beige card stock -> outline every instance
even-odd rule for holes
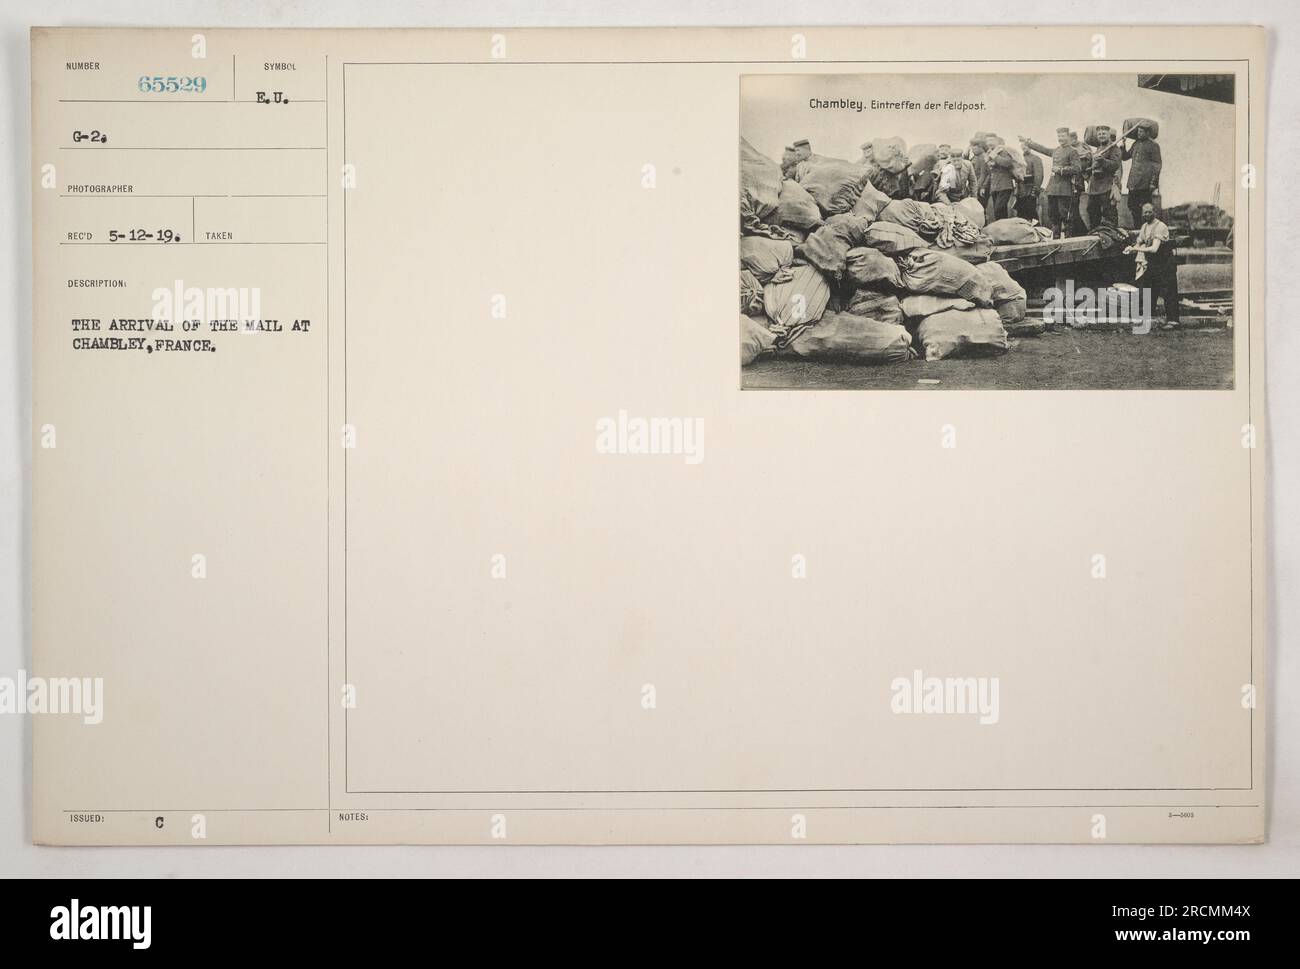
[[[1255,28],[1113,28],[265,31],[44,29],[33,30],[34,662],[10,697],[34,709],[34,840],[50,844],[459,843],[1253,842],[1265,838],[1263,170],[1265,35]],[[839,203],[818,197],[817,225],[794,232],[762,198],[738,232],[741,138],[801,192],[812,169],[779,171],[787,147],[857,164],[867,141],[946,144],[966,156],[976,132],[1057,145],[1055,127],[1116,126],[1135,115],[1159,121],[1161,214],[1180,244],[1181,326],[1133,327],[1045,315],[1043,282],[1117,278],[1123,245],[1086,252],[1072,235],[1015,257],[1038,333],[1007,328],[1004,349],[940,359],[934,320],[900,317],[902,359],[799,349],[848,313],[857,288],[833,271],[802,274],[829,296],[817,320],[783,286]],[[738,239],[794,252],[767,278],[750,318],[769,345],[746,367],[736,349]],[[999,326],[997,305],[958,310],[954,324]],[[921,288],[916,252],[952,252],[932,239],[895,262]],[[1131,158],[1108,196],[1124,229]]]

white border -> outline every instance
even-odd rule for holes
[[[1284,302],[1285,288],[1268,286],[1266,317],[1269,449],[1269,633],[1269,843],[1262,846],[1180,847],[1075,846],[651,847],[586,848],[496,847],[37,848],[30,845],[31,741],[27,718],[0,717],[0,875],[36,876],[151,875],[493,875],[1092,876],[1268,876],[1300,873],[1300,651],[1285,648],[1300,619],[1294,577],[1300,568],[1300,455],[1283,415],[1300,414],[1300,337]],[[44,0],[0,7],[3,73],[0,78],[0,152],[10,176],[0,181],[0,490],[0,676],[30,667],[30,550],[31,248],[29,27],[35,24],[72,26],[346,27],[385,26],[686,26],[858,24],[866,7],[846,0],[806,0],[795,9],[787,2],[722,2],[604,3],[570,0],[562,5],[446,0],[434,10],[419,0],[374,0],[362,6],[342,0],[318,0],[307,8],[233,0],[123,0],[110,8],[94,0]],[[1277,162],[1279,176],[1268,184],[1267,280],[1296,279],[1300,229],[1292,209],[1300,130],[1289,122],[1300,115],[1300,8],[1284,0],[1224,6],[1219,0],[1184,0],[1138,7],[1130,0],[1092,0],[1085,9],[1099,23],[1256,23],[1271,29],[1266,180]],[[1084,8],[983,0],[957,7],[944,25],[983,24],[1078,23]],[[869,6],[872,25],[918,24],[916,3],[876,0]]]

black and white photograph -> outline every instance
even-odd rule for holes
[[[739,236],[741,381],[744,389],[1216,390],[1234,387],[1234,196],[1241,173],[1235,159],[1235,76],[1214,74],[859,74],[747,75],[741,78]]]

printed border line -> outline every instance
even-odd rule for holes
[[[508,65],[531,66],[566,66],[677,65],[685,66],[702,65],[710,66],[756,64],[781,64],[793,66],[804,64],[947,64],[1076,63],[1097,64],[1206,63],[1250,63],[1248,58],[1207,58],[1122,59],[1096,58],[945,59],[871,60],[849,59],[792,59],[666,60],[653,59],[606,61],[583,60],[579,61],[527,61],[506,59],[494,60],[434,61],[344,61],[343,66],[503,66]],[[1121,70],[1112,73],[1127,73]]]
[[[343,147],[345,162],[347,158],[347,123],[346,76],[348,66],[541,66],[698,65],[703,66],[759,64],[779,64],[796,67],[802,64],[1018,64],[1023,63],[1096,64],[1098,59],[1024,58],[1020,59],[862,60],[817,59],[737,60],[527,61],[342,61],[343,111]],[[349,785],[348,709],[344,713],[344,794],[437,796],[463,794],[527,795],[546,794],[573,794],[780,793],[997,792],[1104,791],[1253,791],[1255,768],[1253,734],[1257,706],[1252,708],[1249,720],[1249,787],[1181,788],[1023,788],[767,789],[682,791],[672,790],[648,791],[624,790],[577,791],[353,791]],[[1218,63],[1245,64],[1247,95],[1246,106],[1247,160],[1251,151],[1251,126],[1250,83],[1253,64],[1249,58],[1162,58],[1154,59],[1105,61],[1112,65],[1187,63]],[[1249,661],[1252,684],[1254,679],[1254,562],[1253,461],[1248,448],[1249,562]],[[1253,385],[1251,326],[1249,297],[1253,270],[1250,235],[1254,232],[1247,205],[1248,231],[1246,245],[1247,417],[1252,421]],[[348,520],[347,477],[348,455],[345,447],[343,500],[344,678],[348,682],[348,578],[347,535]],[[347,190],[343,190],[343,319],[344,419],[348,417],[347,324]],[[1128,73],[1119,70],[1100,73]],[[1234,391],[1236,367],[1234,352]]]
[[[1065,804],[1031,805],[966,804],[952,805],[803,805],[736,806],[608,807],[536,807],[504,808],[499,804],[483,806],[457,807],[348,807],[342,810],[350,812],[393,813],[426,812],[444,813],[529,812],[648,812],[671,811],[691,812],[714,811],[797,811],[810,813],[818,811],[915,810],[1059,809],[1064,810],[1151,808],[1160,810],[1179,809],[1217,810],[1222,809],[1260,809],[1261,804]],[[202,813],[207,814],[230,813],[314,813],[333,809],[313,808],[218,808],[64,809],[63,814],[167,814]]]
[[[332,576],[331,560],[332,544],[331,518],[332,506],[330,463],[332,435],[330,425],[332,363],[331,356],[332,329],[330,325],[331,315],[332,281],[330,275],[330,201],[329,194],[330,176],[329,139],[330,89],[329,56],[325,53],[324,87],[325,99],[325,181],[322,187],[325,194],[325,286],[326,336],[325,455],[326,502],[325,507],[326,530],[325,541],[325,607],[326,629],[325,645],[326,665],[326,754],[327,834],[332,833],[332,712],[331,708],[332,686],[332,605],[330,596]]]

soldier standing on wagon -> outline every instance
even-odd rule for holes
[[[1071,142],[1071,133],[1067,127],[1058,127],[1057,132],[1058,147],[1051,149],[1022,135],[1019,140],[1024,148],[1051,157],[1052,169],[1047,189],[1048,199],[1048,217],[1054,238],[1065,238],[1078,234],[1076,179],[1081,176],[1082,168],[1078,152]]]
[[[1095,128],[1098,145],[1088,166],[1087,209],[1089,230],[1095,232],[1103,223],[1114,227],[1118,225],[1117,207],[1113,195],[1116,183],[1115,179],[1121,168],[1122,156],[1120,147],[1112,141],[1113,133],[1109,126],[1100,125]]]
[[[1159,189],[1159,180],[1162,167],[1161,149],[1146,126],[1140,124],[1124,135],[1126,142],[1131,135],[1133,140],[1131,145],[1126,144],[1122,153],[1123,160],[1131,162],[1127,183],[1128,205],[1135,225],[1143,225],[1143,206],[1149,203],[1155,205],[1154,195]]]
[[[1020,180],[1015,208],[1018,217],[1033,221],[1039,221],[1039,197],[1044,181],[1043,163],[1037,154],[1022,150],[1026,171],[1025,177]]]

